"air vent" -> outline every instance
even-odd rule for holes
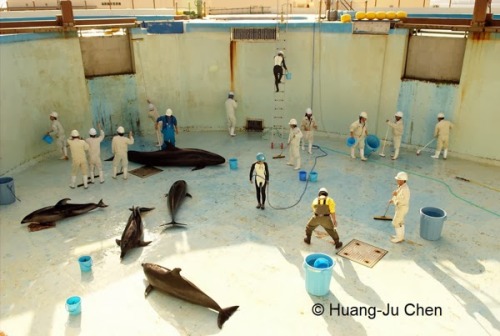
[[[232,40],[277,40],[277,28],[232,28]]]
[[[246,122],[246,127],[245,127],[247,131],[260,132],[264,131],[263,130],[263,120],[261,119],[247,119]]]

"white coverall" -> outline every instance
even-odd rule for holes
[[[132,145],[134,142],[133,136],[125,137],[126,136],[115,135],[112,140],[112,153],[114,154],[113,165],[113,178],[116,178],[118,168],[121,164],[123,171],[123,178],[127,180],[128,174],[128,145]]]
[[[68,157],[67,152],[65,132],[63,127],[61,123],[56,119],[52,120],[51,125],[52,131],[49,132],[49,134],[53,133],[56,140],[55,142],[58,149],[61,151],[62,155],[61,159],[66,158]]]
[[[393,237],[398,241],[404,240],[404,221],[405,217],[409,210],[410,190],[406,182],[396,189],[396,195],[392,197],[392,201],[395,206],[395,214],[392,223],[395,228],[396,233],[396,237]]]
[[[304,136],[302,140],[302,150],[304,150],[305,141],[307,140],[308,142],[308,153],[312,155],[312,148],[314,135],[314,131],[317,127],[316,121],[315,120],[313,116],[311,115],[309,119],[306,115],[302,120],[301,125],[301,126]]]
[[[234,129],[235,131],[236,121],[235,110],[237,107],[237,103],[234,99],[230,98],[228,98],[225,102],[225,106],[227,117],[229,134],[232,136],[235,136]]]
[[[162,138],[161,131],[157,125],[157,119],[159,118],[159,114],[155,105],[151,103],[150,106],[151,104],[153,108],[152,110],[148,108],[148,117],[152,120],[157,138],[158,144],[156,145],[161,146],[162,144]]]
[[[352,132],[352,136],[356,139],[356,143],[351,147],[351,157],[355,159],[355,148],[359,146],[360,154],[362,160],[366,160],[364,156],[365,138],[367,134],[367,126],[366,121],[364,124],[359,121],[359,119],[355,121],[350,125],[350,132]]]
[[[450,130],[453,128],[453,124],[449,120],[442,119],[436,124],[434,133],[434,137],[437,137],[437,145],[436,149],[435,158],[439,158],[440,152],[444,148],[443,156],[446,160],[447,155],[449,139]]]
[[[89,146],[88,155],[89,153],[90,176],[92,184],[94,181],[94,168],[97,168],[99,170],[99,174],[100,182],[103,183],[104,181],[104,176],[102,168],[102,164],[100,156],[100,145],[103,140],[105,135],[103,130],[101,128],[99,137],[90,137],[85,140]]]
[[[395,122],[387,121],[388,126],[392,128],[393,144],[395,151],[393,158],[393,159],[397,159],[398,158],[401,142],[403,132],[404,128],[403,120],[402,118]]]
[[[290,131],[288,140],[289,152],[290,158],[287,164],[296,167],[293,169],[297,170],[300,169],[301,164],[300,149],[300,142],[302,138],[302,133],[298,127],[294,127],[296,128],[291,128]]]
[[[89,150],[89,145],[83,140],[79,138],[73,138],[66,140],[70,148],[72,161],[71,183],[70,187],[75,189],[76,177],[79,169],[83,176],[83,184],[86,190],[87,186],[87,178],[88,172],[86,152]]]

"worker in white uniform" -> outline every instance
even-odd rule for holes
[[[128,177],[128,145],[132,145],[134,142],[133,134],[131,130],[129,133],[129,137],[124,137],[125,130],[121,125],[117,129],[117,135],[114,136],[112,140],[112,153],[114,154],[113,165],[113,173],[112,178],[116,179],[118,168],[121,165],[123,172],[123,178],[126,180]]]
[[[290,159],[287,163],[287,165],[294,166],[294,170],[299,170],[301,165],[300,148],[300,142],[303,136],[301,130],[297,126],[297,119],[291,119],[289,123],[290,127],[290,131],[288,141]]]
[[[318,197],[314,199],[311,206],[313,211],[313,214],[308,223],[305,230],[306,234],[304,241],[307,244],[311,244],[311,236],[313,231],[320,225],[322,226],[327,233],[331,236],[335,243],[335,248],[338,249],[344,244],[340,240],[336,228],[337,228],[337,224],[335,204],[334,200],[328,196],[328,192],[326,188],[321,188],[318,193]]]
[[[398,158],[401,142],[402,135],[404,130],[403,117],[403,112],[399,111],[395,113],[395,122],[391,122],[390,120],[386,120],[387,125],[392,128],[393,144],[394,152],[393,156],[391,154],[392,160],[396,160]]]
[[[435,127],[434,135],[437,139],[437,145],[435,153],[432,158],[438,159],[440,155],[441,149],[444,149],[443,154],[443,159],[447,159],[448,146],[449,142],[449,136],[450,132],[453,127],[453,125],[450,121],[446,120],[443,113],[439,113],[437,116],[438,122]]]
[[[308,153],[312,155],[312,149],[314,134],[314,130],[318,129],[317,128],[317,125],[315,120],[312,114],[312,109],[307,107],[306,112],[304,117],[302,120],[301,124],[301,128],[303,132],[302,146],[302,150],[305,150],[305,142],[307,139],[308,143]]]
[[[235,111],[237,107],[237,102],[234,98],[234,94],[233,92],[229,92],[228,97],[225,102],[225,107],[227,116],[229,135],[234,137],[235,135],[236,120]]]
[[[288,70],[285,61],[284,55],[283,51],[279,51],[274,57],[274,63],[273,72],[275,80],[276,93],[277,92],[279,92],[279,83],[281,83],[282,75],[283,77],[283,67],[287,72]]]
[[[254,178],[255,185],[256,189],[256,195],[258,203],[256,207],[258,209],[265,210],[266,192],[266,188],[269,181],[269,172],[268,165],[265,161],[265,155],[262,153],[257,153],[256,158],[257,161],[252,164],[250,171],[250,183],[252,183],[252,178]]]
[[[362,162],[367,160],[364,155],[365,138],[368,134],[366,120],[367,122],[367,113],[362,111],[359,115],[358,120],[354,121],[350,126],[350,137],[354,137],[356,140],[355,144],[351,148],[351,158],[356,159],[355,152],[355,148],[359,146],[359,150]]]
[[[157,122],[156,122],[159,117],[159,114],[155,105],[148,99],[147,101],[148,105],[148,116],[152,121],[154,125],[157,142],[156,146],[161,147],[163,142],[162,139],[161,132],[158,127]]]
[[[72,158],[72,162],[71,181],[70,188],[74,189],[76,186],[76,179],[78,171],[80,170],[83,176],[83,185],[86,190],[88,187],[88,169],[86,152],[89,150],[89,146],[87,142],[80,138],[80,133],[76,130],[71,131],[71,138],[67,140],[67,142],[70,148]]]
[[[50,135],[53,133],[56,141],[55,142],[57,147],[61,152],[62,156],[59,158],[62,160],[68,160],[67,150],[67,146],[64,128],[58,119],[58,112],[51,112],[49,116],[51,123],[51,129],[45,134]]]
[[[408,177],[407,173],[403,172],[399,172],[395,177],[398,187],[393,193],[390,202],[395,205],[395,214],[392,223],[395,229],[396,235],[391,237],[391,242],[398,243],[404,241],[405,230],[404,226],[405,222],[405,217],[408,212],[409,208],[410,194],[410,190],[407,184]]]
[[[91,128],[89,131],[89,135],[90,137],[85,140],[89,146],[88,152],[89,156],[90,179],[91,183],[94,183],[95,169],[99,169],[99,179],[101,184],[104,183],[104,176],[100,154],[100,145],[104,138],[105,134],[100,124],[98,126],[101,134],[97,137],[97,132],[95,128]]]

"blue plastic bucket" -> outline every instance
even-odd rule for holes
[[[92,258],[89,256],[80,256],[78,260],[80,267],[81,271],[83,272],[87,272],[91,271],[92,267]]]
[[[306,181],[307,179],[307,172],[302,170],[300,171],[299,172],[299,180],[302,181]]]
[[[306,289],[309,294],[317,296],[323,296],[328,294],[334,266],[335,262],[329,255],[319,253],[307,255],[304,262]]]
[[[374,135],[368,135],[365,139],[365,145],[364,154],[365,156],[369,156],[372,152],[374,152],[378,149],[380,145],[380,141],[378,137]]]
[[[0,180],[0,205],[6,205],[15,202],[16,198],[15,193],[14,182],[13,178],[9,177],[1,177]]]
[[[48,144],[52,144],[53,140],[53,139],[50,135],[46,134],[47,135],[44,135],[42,139]]]
[[[232,170],[236,170],[238,167],[238,162],[236,158],[230,158],[229,161],[230,169]]]
[[[292,78],[292,73],[290,72],[288,72],[285,74],[286,80],[291,80]]]
[[[66,309],[70,315],[77,315],[81,313],[81,298],[77,296],[72,296],[66,300],[66,306],[65,304]]]
[[[353,137],[349,137],[348,139],[347,137],[346,144],[349,148],[350,147],[354,146],[356,143],[356,139]]]
[[[445,211],[441,209],[433,207],[425,207],[420,209],[420,235],[423,239],[434,241],[440,239],[444,223],[447,217],[447,215]]]
[[[313,182],[317,182],[318,177],[318,173],[314,171],[311,171],[309,177],[310,181]]]

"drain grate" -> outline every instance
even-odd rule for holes
[[[337,255],[371,268],[388,253],[388,251],[374,246],[355,239],[353,239],[345,246],[337,252]]]
[[[152,166],[142,166],[144,167],[137,168],[133,170],[129,171],[129,173],[142,178],[148,177],[158,173],[162,171],[163,170]]]

